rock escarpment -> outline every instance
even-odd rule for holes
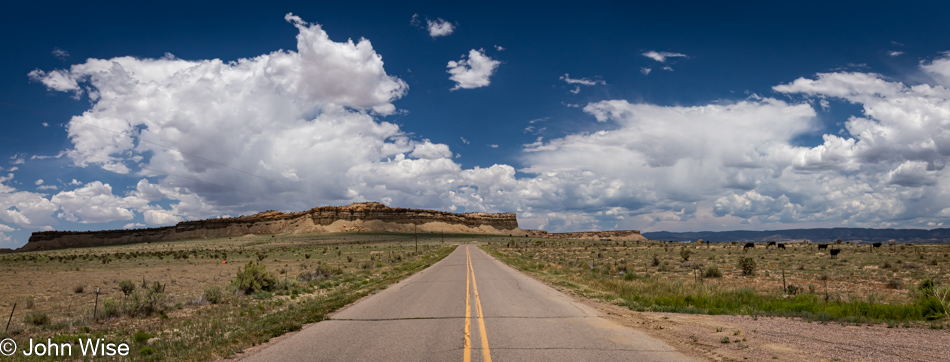
[[[323,207],[311,209],[309,213],[315,225],[327,226],[339,221],[376,220],[392,223],[414,225],[424,225],[430,223],[444,223],[465,226],[471,228],[478,228],[482,226],[488,226],[500,231],[519,229],[515,213],[467,213],[461,214],[430,210],[424,210],[397,208],[390,208],[380,203],[370,202],[353,204],[346,207]]]
[[[72,231],[46,231],[33,233],[27,244],[17,251],[48,250],[66,248],[113,245],[149,242],[261,234],[343,232],[354,231],[429,232],[464,232],[512,235],[525,235],[526,231],[519,229],[515,213],[454,213],[430,210],[391,208],[375,201],[341,206],[318,207],[304,212],[290,213],[268,211],[249,216],[181,222],[173,226],[144,229],[76,232]]]

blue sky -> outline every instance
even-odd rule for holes
[[[46,6],[3,4],[0,13],[6,57],[0,58],[0,247],[19,247],[36,230],[87,230],[162,226],[185,220],[253,213],[268,209],[289,211],[372,200],[395,206],[457,211],[518,212],[521,226],[555,231],[626,229],[683,231],[812,227],[942,227],[950,214],[950,183],[943,169],[950,154],[950,25],[943,17],[950,7],[942,2],[837,4],[825,2],[711,4],[702,2],[548,4],[542,7],[514,3],[320,4],[311,2],[220,5],[166,2],[142,5],[70,4]]]

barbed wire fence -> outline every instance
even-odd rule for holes
[[[82,325],[88,325],[115,317],[115,311],[111,316],[106,309],[107,299],[111,297],[113,301],[121,303],[140,302],[133,296],[126,294],[118,288],[104,287],[84,288],[80,292],[76,286],[75,297],[62,298],[58,297],[37,298],[33,296],[14,296],[0,306],[0,334],[8,336],[22,333],[31,327],[49,327],[53,328]],[[157,283],[161,288],[156,292],[168,297],[165,302],[170,302],[174,299],[180,300],[184,299],[188,303],[198,302],[190,296],[177,295],[173,297],[170,290],[166,290],[169,282],[163,282],[159,279],[146,282],[143,277],[142,285],[135,281],[138,289],[147,290]]]
[[[16,334],[31,326],[40,327],[50,325],[73,324],[86,324],[96,320],[96,309],[101,313],[103,300],[109,293],[94,293],[81,293],[79,298],[69,298],[65,304],[53,305],[42,302],[37,302],[33,296],[18,297],[7,303],[0,310],[0,317],[4,326],[3,333],[7,335]]]

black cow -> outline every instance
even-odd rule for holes
[[[841,251],[841,249],[832,249],[834,248],[830,249],[829,250],[831,257],[832,258],[836,258],[837,256]]]
[[[826,249],[828,248],[828,244],[818,244],[817,247],[818,245],[818,250]]]
[[[754,243],[750,242],[748,243],[746,243],[743,248],[746,249],[750,248],[754,248],[755,247]]]
[[[774,241],[768,241],[766,248],[768,248],[770,246],[775,246],[776,244],[776,242]]]
[[[777,246],[777,248],[785,250],[786,248],[785,244],[783,243],[778,243]]]
[[[883,245],[882,244],[881,242],[875,242],[877,243],[873,243],[872,246],[874,248],[879,248]]]

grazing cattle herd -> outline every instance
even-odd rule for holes
[[[826,250],[832,259],[836,259],[839,254],[843,251],[842,244],[857,246],[863,244],[859,242],[838,240],[832,243],[824,243],[814,244],[807,240],[799,242],[792,242],[790,246],[799,245],[799,248],[809,245],[816,245],[819,252]],[[773,246],[777,249],[788,250],[789,244],[772,241],[765,241],[765,248],[768,249]],[[742,245],[743,250],[755,249],[757,242],[747,242],[743,243],[732,240],[731,245]],[[874,242],[862,245],[867,245],[870,251],[877,248],[880,248],[885,244],[881,242]],[[697,242],[709,246],[710,240],[700,240]],[[669,243],[675,243],[679,241],[668,240]],[[896,245],[893,241],[887,245]]]

